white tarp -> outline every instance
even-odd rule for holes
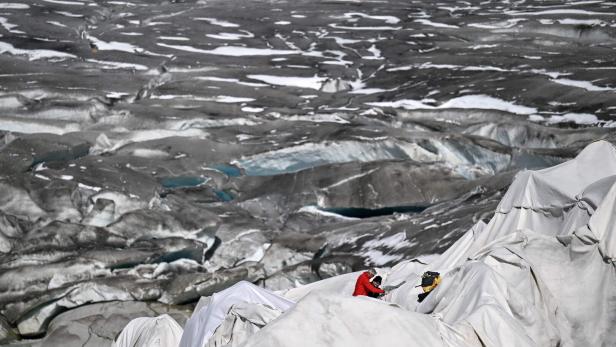
[[[227,314],[225,319],[208,340],[206,347],[235,347],[239,346],[264,326],[269,323],[282,314],[280,310],[259,304],[245,302],[241,302],[233,305]]]
[[[180,341],[183,331],[180,325],[169,315],[164,314],[157,317],[140,317],[130,321],[113,343],[111,347],[177,347]]]
[[[241,281],[230,287],[220,292],[213,294],[208,304],[197,312],[187,321],[183,335],[180,344],[181,347],[204,347],[214,332],[224,320],[232,306],[242,303],[250,303],[261,304],[283,312],[294,306],[294,302],[281,296],[275,294],[265,289],[245,281]]]

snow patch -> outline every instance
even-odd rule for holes
[[[378,170],[378,168],[377,168],[364,172],[363,172],[359,174],[351,176],[337,182],[326,187],[324,188],[326,189],[333,188],[342,185],[359,178],[367,176]]]
[[[459,26],[446,24],[442,23],[434,22],[427,19],[417,19],[413,21],[426,25],[439,28],[459,28]]]
[[[158,46],[189,52],[226,56],[260,56],[283,55],[299,54],[302,52],[290,50],[264,49],[258,48],[252,48],[236,46],[222,46],[209,50],[199,49],[191,46],[183,45],[173,45],[161,43],[157,43]]]
[[[583,81],[567,79],[552,79],[551,81],[559,84],[576,87],[584,89],[590,91],[612,91],[616,90],[616,89],[607,87],[603,87],[597,86],[587,81]]]
[[[358,17],[371,19],[385,21],[385,23],[390,24],[396,24],[400,22],[400,19],[396,17],[392,16],[376,16],[358,12],[351,12],[349,13],[345,13],[344,15],[340,16],[330,16],[331,18],[336,19],[351,19],[355,17]]]
[[[118,62],[109,61],[105,61],[92,59],[88,59],[85,61],[99,64],[102,66],[98,66],[102,69],[128,69],[141,70],[141,71],[150,69],[147,66],[138,64]]]
[[[242,34],[236,33],[232,33],[224,32],[216,34],[206,34],[206,37],[208,37],[221,40],[239,40],[243,38],[250,38],[254,37],[254,34],[248,31],[244,30],[239,30],[243,33]]]
[[[371,248],[384,247],[388,249],[396,250],[406,246],[410,245],[406,238],[406,233],[402,232],[393,235],[378,239],[373,239],[368,241],[364,243],[362,248],[369,249]]]
[[[598,122],[598,118],[593,114],[581,113],[568,113],[563,115],[554,115],[550,117],[547,121],[548,123],[553,124],[567,122],[573,122],[577,124],[588,125],[596,124]]]
[[[11,33],[20,34],[24,34],[26,33],[20,30],[14,30],[12,29],[18,27],[18,25],[13,24],[9,23],[7,19],[3,17],[0,17],[0,25],[7,31]]]
[[[247,107],[243,107],[240,109],[244,112],[251,113],[256,113],[261,112],[265,110],[264,108],[256,107],[251,107],[245,106]]]
[[[504,111],[512,113],[529,115],[528,114],[537,113],[537,109],[529,107],[517,105],[511,102],[485,95],[468,95],[449,100],[437,107],[425,104],[422,101],[406,99],[395,101],[365,103],[369,106],[383,107],[402,108],[411,110],[414,109],[448,109],[452,108],[471,109],[490,109]]]
[[[211,97],[199,97],[192,95],[152,95],[149,99],[168,100],[180,99],[182,100],[205,101],[209,101],[221,103],[239,103],[255,101],[256,100],[252,98],[248,98],[229,96],[222,95]]]
[[[77,58],[74,55],[66,53],[56,51],[52,50],[40,49],[29,50],[16,48],[12,45],[4,42],[0,42],[0,54],[8,53],[14,55],[22,55],[27,56],[30,61],[34,60],[56,58],[66,59],[69,58]]]
[[[552,10],[548,10],[533,12],[508,11],[505,11],[506,14],[513,16],[530,16],[553,15],[570,14],[579,15],[586,15],[609,16],[613,16],[613,13],[607,12],[602,12],[590,11],[575,9],[554,9]]]
[[[233,83],[254,87],[267,87],[268,85],[269,84],[257,83],[240,81],[239,79],[227,78],[213,77],[205,76],[201,76],[196,78],[199,80],[218,82],[224,82]]]
[[[257,80],[273,85],[286,86],[311,89],[320,90],[322,84],[328,79],[325,77],[320,77],[316,76],[312,77],[295,77],[283,76],[261,75],[249,75],[246,77]]]
[[[483,65],[479,66],[468,66],[449,64],[434,64],[430,62],[425,62],[427,63],[416,64],[386,69],[387,72],[405,71],[413,69],[446,69],[466,71],[489,71],[504,72],[508,72],[519,71],[517,70],[511,70],[493,66],[487,66]]]
[[[316,206],[304,206],[297,211],[301,213],[306,213],[314,215],[319,215],[321,216],[334,218],[344,220],[358,220],[359,218],[348,217],[331,212],[324,211],[320,209]]]
[[[82,2],[73,1],[61,0],[60,0],[42,0],[45,2],[57,4],[68,5],[75,5],[82,6],[86,4]]]
[[[66,11],[53,11],[56,13],[66,17],[75,18],[81,18],[85,17],[81,14],[78,14]]]
[[[325,122],[343,124],[350,124],[350,122],[336,114],[316,114],[312,115],[296,115],[290,116],[284,119],[291,121],[305,121],[319,123]]]
[[[472,23],[467,25],[470,27],[474,27],[482,29],[504,29],[511,28],[518,24],[518,23],[527,20],[525,19],[509,19],[509,20],[497,22],[483,23]]]
[[[580,19],[565,18],[563,19],[556,19],[556,20],[559,24],[568,25],[580,25],[599,26],[603,26],[607,24],[605,21],[597,19],[588,19],[584,20]]]
[[[56,26],[61,27],[67,27],[67,26],[59,22],[55,21],[46,21],[46,23]]]
[[[107,50],[112,51],[121,51],[131,53],[140,53],[157,56],[171,57],[172,56],[154,53],[146,50],[142,48],[129,43],[114,41],[107,42],[99,39],[95,37],[87,35],[87,38],[91,43],[95,45],[97,49],[103,51]]]
[[[393,31],[402,29],[402,27],[380,26],[370,26],[366,27],[362,26],[342,26],[335,24],[329,24],[330,27],[337,29],[353,30],[364,31]]]
[[[78,183],[78,187],[82,189],[96,191],[94,192],[99,192],[102,188],[94,186],[87,185],[82,183]]]
[[[367,259],[369,264],[373,266],[381,266],[385,265],[389,263],[398,261],[404,258],[404,255],[400,254],[386,254],[379,250],[370,249],[363,252]]]
[[[226,21],[220,20],[215,18],[199,17],[198,18],[194,18],[194,20],[201,21],[205,21],[209,23],[210,24],[223,27],[239,27],[239,25],[237,24]]]
[[[189,41],[190,39],[186,37],[176,36],[161,36],[157,38],[161,40],[182,41]]]
[[[145,158],[167,158],[169,157],[169,153],[161,150],[144,148],[133,149],[132,154],[133,156]]]
[[[0,9],[29,9],[30,7],[30,6],[26,4],[16,3],[0,3]]]

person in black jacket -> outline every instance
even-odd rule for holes
[[[372,279],[372,283],[374,287],[381,289],[382,277],[377,275]],[[368,293],[369,298],[370,297],[377,298],[384,294],[380,293],[373,293],[372,292]]]

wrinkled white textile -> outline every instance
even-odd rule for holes
[[[242,281],[220,292],[213,294],[208,304],[195,314],[187,321],[180,344],[181,347],[204,347],[216,329],[224,320],[232,306],[243,302],[261,304],[284,312],[296,304],[292,301],[246,281]]]
[[[435,333],[438,329],[436,322],[429,316],[407,311],[378,300],[367,297],[354,297],[350,295],[322,295],[316,291],[308,294],[292,309],[252,336],[244,346],[261,347],[306,346],[373,346],[404,347],[409,346],[409,341],[416,341],[420,346],[440,347],[444,346],[440,335]]]
[[[141,317],[131,320],[122,331],[115,341],[112,343],[112,347],[178,347],[183,331],[181,327],[173,318],[166,314],[156,317]]]
[[[214,333],[208,340],[206,347],[235,347],[239,346],[264,326],[282,314],[282,311],[259,304],[243,302],[232,306],[221,325],[216,329]]]

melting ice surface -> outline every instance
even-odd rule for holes
[[[334,163],[341,163],[354,161],[367,162],[380,160],[409,158],[410,156],[402,146],[390,141],[370,143],[364,143],[352,141],[342,141],[331,143],[308,143],[300,145],[262,153],[238,160],[232,163],[244,169],[247,175],[258,176],[276,175],[281,173],[296,172],[307,168]]]
[[[416,143],[407,142],[387,137],[377,137],[370,139],[364,139],[360,142],[351,140],[334,142],[304,143],[295,146],[263,152],[236,160],[230,163],[244,169],[245,175],[256,176],[267,176],[295,172],[309,168],[331,164],[351,162],[369,162],[396,159],[410,159],[420,162],[432,162],[439,161],[444,163],[453,169],[459,177],[470,179],[486,174],[493,174],[506,168],[510,163],[510,158],[508,154],[497,153],[474,146],[469,146],[449,141],[430,141],[430,146],[434,149],[429,151]],[[348,179],[354,179],[354,175]]]
[[[241,175],[241,171],[238,167],[230,165],[223,164],[219,164],[212,167],[214,169],[224,173],[225,174],[230,177],[237,177]]]

